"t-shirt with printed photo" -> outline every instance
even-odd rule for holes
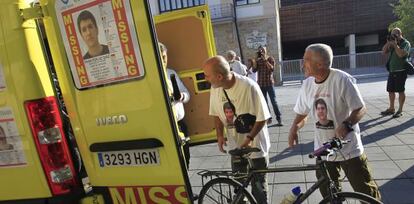
[[[234,85],[229,89],[225,89],[228,96],[235,108],[233,123],[235,115],[239,115],[248,113],[256,116],[256,121],[265,121],[270,118],[270,113],[268,109],[264,98],[259,86],[253,81],[244,76],[234,73],[235,78],[236,80]],[[216,116],[220,119],[225,126],[228,124],[232,115],[229,111],[225,112],[223,109],[228,101],[224,93],[223,88],[212,88],[210,91],[210,104],[209,115]],[[266,124],[256,136],[251,146],[261,149],[261,152],[253,153],[251,154],[250,158],[258,158],[267,156],[270,148],[270,142],[267,126]],[[235,133],[237,139],[232,143],[237,146],[228,145],[228,149],[233,149],[238,147],[248,134]]]

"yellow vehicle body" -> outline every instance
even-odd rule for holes
[[[50,74],[46,62],[39,37],[37,33],[37,27],[34,20],[24,20],[20,11],[30,6],[25,1],[7,0],[2,0],[0,3],[0,125],[4,132],[0,142],[0,203],[48,203],[53,200],[51,190],[48,184],[46,176],[41,163],[39,154],[36,147],[25,107],[26,102],[43,98],[55,96]]]
[[[169,52],[170,66],[175,68],[191,93],[191,101],[186,107],[186,120],[189,124],[191,142],[195,144],[214,140],[212,122],[208,115],[208,92],[209,86],[205,81],[201,70],[202,62],[215,54],[215,50],[208,10],[206,6],[178,11],[157,17],[156,34],[148,2],[141,0],[98,0],[94,1],[70,0],[40,0],[44,16],[43,20],[54,63],[64,99],[84,165],[95,194],[100,196],[107,203],[191,203],[192,192],[182,152],[182,140],[179,135],[171,104],[164,71],[158,53],[157,38],[168,46]],[[108,47],[109,52],[89,58],[90,50],[81,26],[82,22],[81,15],[85,9],[95,17],[97,30],[102,33],[97,35],[102,47]],[[186,25],[188,30],[194,32],[180,32]],[[178,24],[182,28],[174,29]]]

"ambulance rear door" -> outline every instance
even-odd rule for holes
[[[154,21],[155,21],[158,40],[166,45],[168,49],[168,67],[174,69],[178,74],[186,87],[190,93],[190,101],[185,104],[185,114],[184,121],[187,125],[190,138],[190,144],[193,145],[216,141],[216,137],[214,129],[214,120],[208,115],[209,107],[209,93],[210,85],[205,79],[202,68],[203,62],[209,58],[215,55],[216,51],[208,6],[204,5],[175,11],[155,16]]]
[[[74,165],[75,161],[70,152],[66,133],[63,128],[60,112],[47,64],[44,57],[40,39],[37,32],[35,21],[31,19],[24,19],[28,16],[26,12],[30,6],[23,0],[1,0],[0,5],[0,203],[74,203],[76,199],[76,194],[80,193],[80,186],[77,178],[77,170]]]
[[[116,203],[190,203],[191,190],[185,166],[165,80],[165,75],[160,62],[148,1],[120,0],[40,0],[45,15],[44,20],[46,31],[63,96],[83,161],[91,183],[94,187],[95,191],[104,195],[106,201]]]

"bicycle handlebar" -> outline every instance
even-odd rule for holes
[[[340,149],[344,146],[342,145],[345,144],[349,142],[349,140],[342,140],[338,138],[334,138],[329,142],[324,143],[322,147],[319,148],[307,156],[309,156],[309,158],[312,158],[320,156],[326,156],[328,152],[327,151],[327,150],[331,150],[334,148]]]

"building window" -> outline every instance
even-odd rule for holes
[[[253,4],[260,3],[260,0],[234,0],[236,1],[236,5],[238,6],[243,5]]]
[[[186,8],[202,5],[206,4],[205,3],[205,0],[158,0],[160,13]]]

